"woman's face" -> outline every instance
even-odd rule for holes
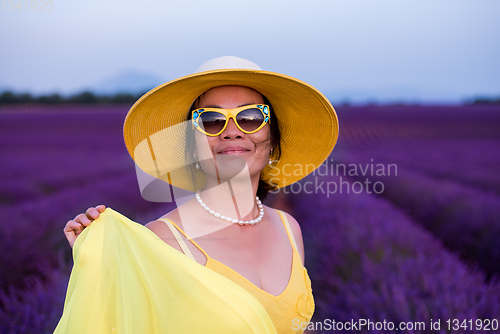
[[[232,178],[242,170],[246,163],[249,171],[250,177],[257,177],[267,164],[269,157],[271,147],[270,126],[267,124],[257,132],[251,134],[247,134],[243,132],[237,127],[232,119],[230,119],[224,131],[218,136],[207,136],[198,131],[195,131],[197,146],[197,155],[200,161],[201,168],[209,175],[216,175],[220,178]],[[217,108],[230,109],[253,104],[263,104],[264,100],[261,94],[250,88],[238,86],[221,86],[209,90],[201,95],[194,107],[197,108]],[[210,160],[213,156],[214,160]]]

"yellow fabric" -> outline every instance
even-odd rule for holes
[[[121,334],[156,333],[276,333],[270,318],[259,301],[237,284],[215,272],[193,261],[164,242],[147,228],[130,220],[112,209],[107,208],[100,217],[82,232],[75,243],[73,251],[74,264],[69,283],[63,314],[54,333],[84,334],[117,333]]]
[[[203,249],[180,229],[175,223],[170,220],[164,219],[159,219],[165,222],[171,227],[172,232],[176,235],[177,229],[198,248],[203,252],[207,259],[206,267],[228,278],[252,294],[265,308],[273,323],[277,333],[303,333],[300,324],[309,322],[314,312],[315,307],[312,292],[310,279],[306,269],[302,264],[286,215],[282,211],[278,211],[286,230],[293,249],[293,254],[291,275],[288,284],[282,292],[277,296],[272,295],[256,286],[243,276],[229,267],[218,261],[210,257]],[[188,248],[182,238],[176,238],[182,249]],[[189,252],[188,256],[192,257],[191,252]],[[175,225],[176,229],[171,226]]]

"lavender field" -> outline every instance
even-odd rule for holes
[[[268,199],[268,204],[287,210],[302,224],[307,264],[317,307],[312,322],[334,319],[340,321],[368,319],[374,322],[425,322],[425,329],[417,331],[393,329],[379,333],[492,333],[500,330],[476,330],[476,319],[500,320],[500,175],[500,107],[465,106],[461,107],[373,106],[369,107],[337,107],[341,135],[324,173],[315,173],[294,186],[287,187]],[[121,133],[123,121],[129,106],[34,106],[0,107],[0,134],[3,163],[0,169],[0,213],[4,220],[0,224],[0,333],[52,333],[61,314],[72,261],[71,252],[62,232],[65,222],[90,206],[105,204],[143,224],[173,209],[173,203],[151,203],[141,199],[133,163],[124,146]],[[448,330],[447,319],[458,319],[463,326]],[[442,322],[440,330],[430,330],[430,320]],[[336,191],[325,192],[326,185],[337,186]],[[307,182],[325,186],[304,188]],[[378,332],[366,329],[355,332]]]

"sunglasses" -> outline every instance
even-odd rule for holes
[[[270,122],[269,106],[264,104],[254,104],[232,109],[210,108],[200,108],[192,111],[192,121],[193,127],[197,129],[201,132],[209,136],[218,136],[224,131],[227,126],[229,119],[232,118],[238,128],[244,133],[249,134],[254,133],[261,129],[265,124]]]

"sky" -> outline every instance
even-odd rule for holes
[[[454,103],[477,97],[500,98],[500,0],[351,0],[297,1],[293,0],[217,1],[155,1],[37,0],[26,2],[6,0],[0,7],[0,90],[46,94],[52,93],[71,94],[97,86],[130,71],[158,79],[159,84],[194,72],[202,62],[219,56],[232,55],[252,60],[263,69],[293,76],[314,86],[334,101]]]

